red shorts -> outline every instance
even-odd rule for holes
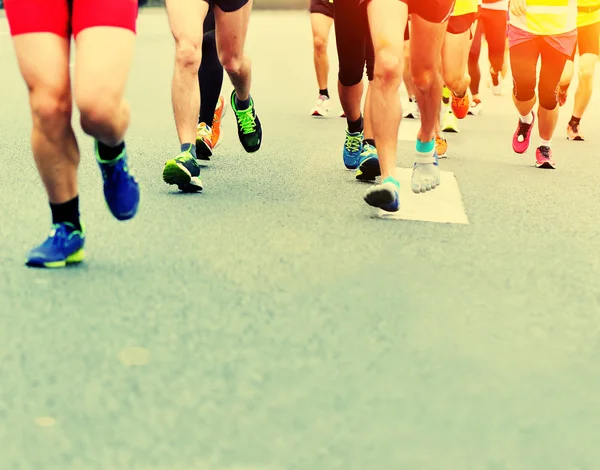
[[[135,33],[138,8],[138,0],[3,0],[12,36],[24,34],[46,32],[68,38],[72,35],[77,36],[82,30],[94,27],[104,26],[128,29]]]

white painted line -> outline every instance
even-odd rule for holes
[[[416,142],[416,136],[420,126],[420,120],[416,119],[409,119],[403,118],[399,128],[398,139],[400,141],[409,141]]]
[[[452,172],[441,171],[441,185],[434,190],[424,194],[413,194],[411,187],[411,181],[412,169],[400,168],[396,171],[400,182],[400,200],[401,206],[399,211],[395,213],[380,211],[379,216],[386,219],[419,221],[437,223],[462,224],[469,224],[462,197],[456,178]]]

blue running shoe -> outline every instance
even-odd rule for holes
[[[356,179],[362,181],[374,181],[376,177],[381,175],[381,173],[377,151],[375,147],[368,143],[364,143],[363,147],[363,151],[360,156],[359,165],[356,174]]]
[[[343,151],[343,160],[347,169],[354,170],[358,168],[359,164],[360,156],[363,150],[364,132],[350,133],[346,128],[346,136]]]
[[[375,186],[367,192],[363,199],[370,205],[381,209],[388,212],[396,212],[400,209],[399,193],[400,183],[393,177],[388,177],[379,185]]]
[[[98,143],[96,140],[95,145],[95,155],[101,170],[104,183],[104,196],[109,209],[115,218],[121,221],[132,219],[136,214],[139,206],[140,194],[139,184],[131,173],[128,164],[128,159],[126,149],[115,159],[110,161],[105,161],[100,158],[98,147]]]
[[[60,223],[52,225],[52,229],[47,239],[40,245],[32,249],[27,256],[26,265],[30,267],[47,268],[60,268],[64,267],[68,264],[74,264],[82,262],[84,258],[84,250],[83,250],[85,239],[84,229],[78,231],[71,223]]]

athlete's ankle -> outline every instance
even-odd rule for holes
[[[98,141],[98,153],[101,160],[106,161],[111,161],[117,159],[123,152],[125,148],[125,144],[126,143],[122,142],[115,146],[110,146]]]
[[[52,224],[67,223],[73,226],[77,230],[81,230],[80,216],[79,211],[79,199],[77,195],[74,198],[63,203],[49,203],[52,215]]]

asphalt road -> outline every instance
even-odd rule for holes
[[[255,12],[248,45],[254,66],[253,93],[265,131],[264,146],[258,154],[246,155],[237,141],[232,115],[226,117],[225,140],[204,175],[205,194],[179,195],[161,181],[161,166],[179,149],[169,101],[174,46],[163,13],[147,11],[140,16],[140,38],[128,92],[134,113],[128,140],[132,166],[143,188],[140,216],[125,225],[113,220],[105,207],[90,140],[79,133],[83,157],[81,172],[82,213],[88,229],[88,262],[78,268],[51,272],[25,269],[24,252],[44,237],[50,220],[46,200],[30,154],[27,96],[15,62],[5,19],[0,18],[0,440],[0,470],[391,470],[512,470],[597,469],[600,457],[599,338],[600,297],[599,176],[597,121],[600,115],[597,99],[583,122],[588,142],[568,143],[563,136],[569,110],[564,110],[554,143],[557,171],[533,169],[533,156],[514,156],[509,145],[516,119],[509,97],[492,97],[486,89],[486,115],[463,120],[461,134],[449,136],[451,147],[443,168],[455,174],[470,224],[460,225],[382,219],[361,201],[365,187],[342,167],[343,119],[313,120],[307,114],[315,99],[308,15],[301,13]],[[413,143],[400,142],[399,164],[409,168]]]

